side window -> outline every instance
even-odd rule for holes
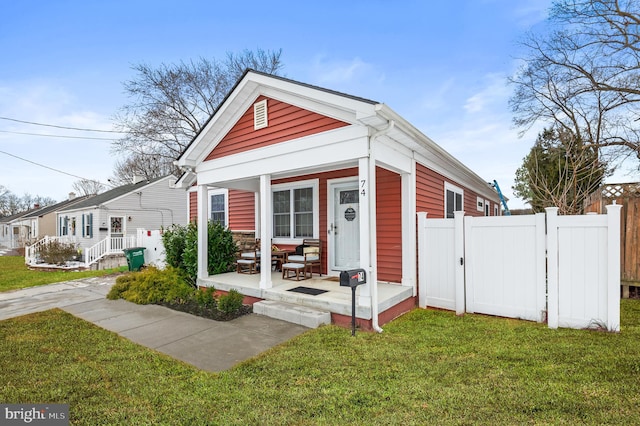
[[[226,205],[225,198],[226,198],[224,193],[210,195],[212,196],[209,198],[211,199],[210,220],[220,224],[226,227]]]
[[[445,182],[445,218],[453,218],[455,211],[463,211],[463,191],[459,188]]]

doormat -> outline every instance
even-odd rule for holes
[[[324,279],[327,281],[336,282],[340,282],[340,278],[338,277],[328,277]]]
[[[301,293],[311,295],[317,295],[328,292],[327,290],[324,290],[307,287],[300,286],[287,290],[289,291]]]

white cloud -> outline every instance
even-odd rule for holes
[[[319,54],[313,59],[312,66],[312,78],[318,84],[328,87],[340,86],[351,83],[357,83],[363,80],[375,81],[377,83],[381,83],[384,79],[384,74],[376,70],[373,64],[368,63],[357,57],[345,60],[341,59],[332,59],[323,54]]]

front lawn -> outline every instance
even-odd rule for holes
[[[60,271],[52,272],[29,270],[25,264],[25,259],[21,256],[0,256],[0,292],[29,287],[66,281],[89,277],[100,276],[111,274],[128,269],[126,267],[115,269],[111,269],[96,271],[84,271],[80,272],[68,271]]]
[[[69,403],[72,424],[218,424],[222,425],[285,424],[307,425],[326,424],[506,424],[640,424],[640,300],[622,300],[622,332],[618,334],[570,329],[551,330],[542,324],[469,314],[459,318],[449,312],[417,309],[385,326],[382,334],[359,332],[354,338],[347,329],[329,326],[308,332],[224,373],[207,373],[140,346],[57,309],[0,322],[0,357],[2,361],[0,401],[7,403]]]

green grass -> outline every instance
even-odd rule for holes
[[[207,373],[140,346],[56,309],[0,322],[0,384],[0,401],[7,403],[69,403],[72,424],[190,424],[250,425],[276,424],[313,425],[317,424],[398,425],[423,424],[640,424],[640,300],[622,300],[622,332],[618,334],[570,329],[551,330],[542,324],[476,315],[457,317],[449,312],[417,309],[386,325],[383,334],[359,332],[354,338],[347,329],[329,326],[306,333],[220,374]]]
[[[117,272],[126,270],[126,267],[115,269],[111,269],[96,271],[84,271],[80,272],[66,271],[61,271],[53,272],[29,270],[24,262],[24,257],[20,256],[0,256],[0,292],[35,286],[89,277],[108,275]]]

